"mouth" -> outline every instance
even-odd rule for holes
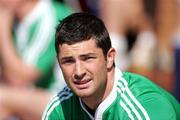
[[[89,87],[91,82],[93,81],[90,79],[85,79],[87,80],[74,81],[74,83],[76,87],[76,88],[81,89],[85,89]]]

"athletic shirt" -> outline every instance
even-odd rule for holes
[[[99,105],[95,111],[95,115],[93,116],[89,113],[84,104],[79,97],[74,94],[68,87],[66,87],[54,97],[52,99],[44,112],[42,120],[180,120],[180,105],[169,93],[162,89],[146,78],[142,76],[135,74],[127,72],[122,72],[117,68],[115,68],[115,79],[112,91],[106,99]]]
[[[16,24],[15,25],[13,33],[14,33],[14,43],[16,47],[18,54],[27,65],[32,66],[33,66],[40,71],[42,75],[41,75],[39,79],[35,84],[37,86],[43,88],[49,88],[53,86],[53,81],[55,81],[55,67],[56,55],[54,46],[55,30],[58,21],[70,14],[71,10],[66,6],[62,4],[53,3],[49,1],[39,1],[35,7],[33,9],[23,20]]]

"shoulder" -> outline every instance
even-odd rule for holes
[[[170,93],[163,89],[163,88],[147,78],[141,75],[133,73],[127,72],[123,72],[123,74],[121,80],[118,81],[121,83],[123,83],[127,90],[128,89],[134,96],[142,98],[140,97],[144,96],[146,100],[146,96],[150,96],[151,99],[156,98],[163,98],[169,100],[169,99],[173,99],[173,97]]]
[[[122,72],[122,77],[128,80],[138,80],[136,79],[140,80],[139,79],[144,81],[144,80],[148,81],[147,80],[149,81],[150,80],[146,77],[139,74],[134,73],[130,72]]]
[[[159,86],[156,84],[151,80],[146,77],[135,73],[127,72],[122,72],[122,80],[123,78],[125,83],[126,82],[129,88],[133,89],[134,87],[137,88],[141,89],[141,91],[145,90],[149,90],[154,89],[152,90],[160,91],[160,86]]]
[[[136,74],[128,72],[123,72],[122,79],[118,81],[122,84],[124,84],[123,89],[121,89],[122,98],[121,98],[126,105],[132,107],[133,110],[134,108],[134,111],[138,111],[138,112],[137,116],[142,114],[143,112],[144,116],[149,116],[150,119],[156,119],[171,120],[169,119],[175,120],[176,118],[176,114],[174,106],[172,104],[171,100],[172,100],[169,96],[170,94],[157,85],[147,78],[143,76]],[[167,115],[162,115],[165,113]]]
[[[73,94],[69,87],[65,86],[62,91],[60,91],[57,95],[57,96],[61,102],[70,98]]]
[[[64,117],[63,110],[64,109],[66,109],[62,107],[62,103],[68,104],[70,103],[66,101],[70,100],[73,96],[73,94],[70,89],[66,86],[66,87],[52,98],[48,104],[44,112],[43,117],[44,118],[49,118],[51,116],[57,116],[55,117],[59,116]]]

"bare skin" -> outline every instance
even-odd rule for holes
[[[19,56],[13,43],[11,29],[12,31],[13,23],[16,16],[20,21],[31,9],[32,9],[35,4],[35,3],[27,5],[27,2],[26,4],[22,1],[23,0],[19,1],[20,5],[24,5],[24,7],[17,5],[16,4],[16,3],[8,5],[7,4],[8,1],[5,1],[5,2],[2,0],[0,2],[1,7],[0,8],[0,18],[4,18],[2,19],[0,19],[0,29],[2,29],[2,31],[0,34],[0,47],[1,55],[0,53],[1,59],[1,63],[3,67],[3,71],[6,82],[7,82],[13,86],[20,87],[24,87],[31,86],[34,82],[40,75],[41,74],[35,67],[27,65],[23,61]],[[19,12],[22,11],[24,12]]]
[[[143,0],[100,0],[100,15],[101,17],[104,21],[110,33],[114,33],[122,37],[125,37],[128,30],[133,30],[139,32],[137,33],[142,33],[148,31],[154,32],[153,28],[152,27],[152,23],[145,12],[143,4]],[[126,59],[129,60],[130,60],[130,66],[126,69],[124,70],[127,70],[138,73],[144,75],[153,79],[154,73],[154,65],[151,70],[150,68],[149,70],[148,66],[143,66],[136,63],[131,63],[131,59]],[[127,54],[125,50],[125,53],[123,52],[121,53]],[[133,50],[135,45],[134,45],[132,49]],[[122,49],[118,50],[121,51],[121,50]]]
[[[31,90],[27,89],[15,88],[4,86],[0,86],[0,120],[8,120],[13,116],[17,116],[24,120],[40,120],[42,115],[42,113],[50,98],[51,98],[51,94],[43,90],[33,89]],[[39,107],[36,107],[37,106]]]
[[[171,92],[172,92],[173,88],[174,81],[173,74],[174,74],[173,67],[173,53],[172,38],[175,31],[176,26],[177,14],[177,9],[178,7],[176,2],[178,2],[175,0],[157,0],[157,12],[156,16],[157,26],[156,32],[158,40],[158,47],[159,65],[160,63],[159,71],[155,72],[157,73],[161,73],[162,74],[157,74],[157,83],[163,87],[167,90]],[[164,84],[165,83],[167,84]]]
[[[40,120],[42,115],[42,113],[46,105],[51,97],[51,94],[47,91],[39,89],[34,88],[34,82],[41,76],[41,72],[34,66],[27,65],[21,58],[18,54],[15,47],[13,43],[12,30],[12,29],[15,17],[19,21],[20,21],[34,8],[38,1],[36,0],[0,0],[0,30],[1,28],[0,37],[0,67],[2,67],[1,72],[0,70],[0,75],[4,75],[0,79],[1,84],[0,89],[0,120],[9,120],[11,117],[16,116],[24,120]]]
[[[103,55],[102,49],[98,48],[95,43],[95,40],[91,39],[87,41],[85,41],[71,45],[63,44],[59,46],[59,63],[63,72],[64,77],[67,84],[75,93],[75,94],[79,96],[86,105],[93,110],[96,109],[99,104],[109,95],[111,90],[112,90],[114,79],[114,68],[113,66],[115,51],[113,48],[110,49],[107,56]]]

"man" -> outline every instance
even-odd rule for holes
[[[24,120],[26,119],[37,120],[41,118],[43,110],[49,100],[51,96],[50,91],[56,91],[56,85],[62,85],[56,82],[56,60],[54,44],[54,37],[55,27],[59,19],[61,19],[69,14],[71,10],[66,6],[62,4],[59,4],[48,1],[36,0],[0,0],[0,30],[1,28],[0,37],[0,62],[2,69],[3,78],[0,78],[1,83],[0,90],[0,119],[3,120],[7,119],[11,119],[12,116],[16,116]],[[59,79],[59,82],[63,81],[63,79]],[[61,89],[61,87],[58,88]]]
[[[145,77],[135,74],[126,72],[122,72],[117,68],[116,68],[114,63],[115,49],[111,47],[109,35],[102,21],[96,17],[87,13],[75,13],[62,20],[62,21],[57,28],[55,38],[55,44],[58,60],[64,76],[67,86],[52,99],[44,113],[43,120],[88,120],[92,119],[99,120],[101,119],[106,120],[154,120],[176,120],[180,119],[180,104],[167,92],[153,83]]]

